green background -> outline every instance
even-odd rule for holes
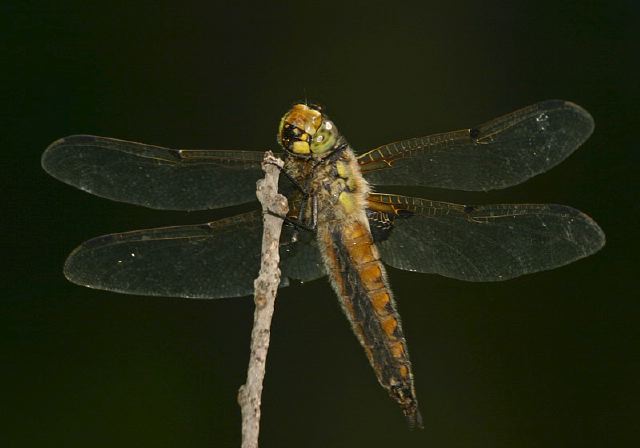
[[[3,287],[0,304],[0,447],[237,447],[240,421],[235,392],[244,381],[253,306],[250,298],[204,301],[134,297],[80,288],[67,282],[60,271],[67,253],[81,241],[105,233],[163,225],[205,222],[244,208],[193,214],[152,211],[91,196],[52,179],[39,167],[40,154],[52,140],[74,133],[97,134],[168,146],[255,149],[274,148],[278,119],[293,101],[307,97],[322,104],[355,148],[361,150],[398,139],[471,126],[541,99],[558,98],[574,101],[593,113],[597,130],[583,148],[549,173],[506,191],[468,195],[443,191],[399,190],[435,199],[468,202],[551,202],[571,205],[593,216],[607,233],[607,246],[597,255],[563,268],[502,283],[474,284],[389,269],[412,356],[426,430],[409,433],[399,410],[379,386],[325,279],[282,290],[277,301],[264,395],[261,441],[263,447],[542,447],[603,447],[639,444],[640,393],[638,239],[639,7],[636,1],[487,1],[357,2],[149,2],[69,3],[3,2],[0,8],[0,97]]]

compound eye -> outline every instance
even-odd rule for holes
[[[332,149],[336,142],[337,138],[337,131],[335,127],[331,121],[326,120],[314,136],[313,141],[311,147],[311,151],[318,154],[326,152]]]
[[[307,105],[311,109],[315,110],[319,112],[322,112],[322,106],[318,104],[314,104],[312,103]]]

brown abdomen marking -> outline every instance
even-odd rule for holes
[[[344,311],[351,323],[353,330],[363,347],[380,383],[399,404],[412,427],[421,427],[422,423],[417,404],[410,362],[400,320],[386,276],[385,270],[368,229],[364,224],[356,221],[346,225],[337,225],[332,229],[319,229],[318,235],[324,251],[329,275],[341,302]]]

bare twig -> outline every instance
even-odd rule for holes
[[[266,176],[257,182],[257,196],[263,208],[263,233],[260,274],[254,283],[254,300],[255,304],[254,321],[251,338],[251,349],[246,382],[239,390],[238,399],[242,416],[242,448],[257,448],[261,410],[261,397],[270,337],[270,330],[276,294],[280,281],[279,258],[279,242],[283,220],[280,216],[285,216],[288,211],[287,199],[278,193],[278,181],[283,162],[268,151],[265,155],[262,166]]]

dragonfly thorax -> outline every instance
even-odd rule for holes
[[[325,114],[321,112],[319,107],[302,104],[296,104],[284,115],[280,123],[278,134],[278,141],[285,151],[298,156],[318,156],[323,157],[331,153],[337,148],[340,135],[335,125]]]

